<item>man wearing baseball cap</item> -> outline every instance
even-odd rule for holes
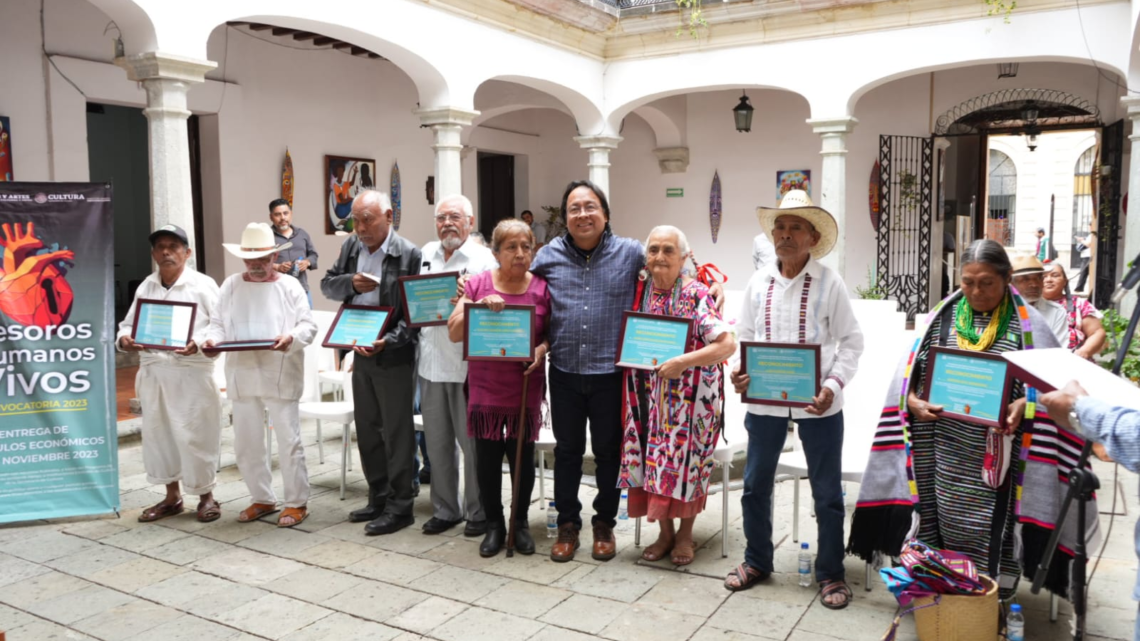
[[[290,244],[276,245],[272,229],[265,223],[250,223],[243,232],[240,244],[223,244],[227,251],[244,261],[246,271],[227,277],[220,290],[218,312],[212,319],[204,348],[207,352],[228,342],[243,343],[241,351],[230,351],[226,359],[226,391],[233,404],[235,450],[238,466],[250,492],[252,504],[239,514],[239,522],[250,522],[279,511],[265,445],[263,416],[267,410],[279,446],[279,459],[285,494],[284,510],[278,520],[277,527],[292,527],[305,520],[310,489],[300,431],[299,404],[304,378],[304,347],[313,341],[317,331],[304,289],[297,280],[272,269],[278,252]]]
[[[186,231],[174,225],[165,225],[148,236],[152,247],[151,256],[159,268],[142,282],[118,331],[116,346],[120,351],[138,352],[140,364],[135,384],[136,393],[142,405],[142,430],[144,465],[149,483],[166,485],[166,497],[159,503],[143,511],[137,519],[144,523],[182,513],[183,505],[180,483],[184,483],[186,494],[198,495],[197,518],[204,523],[220,518],[220,506],[212,496],[218,460],[221,419],[220,399],[212,377],[213,363],[198,350],[206,338],[206,332],[217,311],[219,288],[213,279],[186,266],[192,255]],[[182,350],[148,350],[134,342],[132,335],[139,299],[146,299],[196,304],[191,340]]]

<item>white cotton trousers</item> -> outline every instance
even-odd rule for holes
[[[267,409],[272,428],[277,438],[280,465],[285,495],[285,507],[302,507],[306,505],[310,495],[310,489],[305,458],[300,433],[299,401],[260,397],[233,399],[233,409],[235,440],[235,452],[238,466],[254,503],[277,504],[277,498],[273,488],[272,473],[266,458],[265,420],[264,415]]]
[[[142,406],[143,459],[148,483],[164,485],[181,481],[185,494],[200,495],[213,491],[219,454],[221,422],[221,401],[210,369],[188,366],[177,366],[158,363],[142,363],[135,380],[136,393]]]

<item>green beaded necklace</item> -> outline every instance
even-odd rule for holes
[[[965,297],[961,299],[956,310],[955,327],[959,347],[965,349],[973,351],[984,351],[990,348],[998,337],[1006,335],[1012,316],[1013,309],[1010,303],[1010,297],[1008,292],[999,304],[985,329],[980,335],[974,326],[974,311]]]

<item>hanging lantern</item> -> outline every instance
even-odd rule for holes
[[[750,132],[754,109],[750,104],[746,92],[740,99],[739,103],[733,110],[736,130],[739,132]]]

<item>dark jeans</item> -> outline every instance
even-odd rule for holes
[[[501,439],[485,439],[473,438],[476,454],[477,479],[480,498],[488,523],[505,522],[504,508],[502,500],[502,463],[505,456],[508,460],[512,481],[516,477],[515,460],[517,440],[505,437]],[[528,520],[527,514],[535,481],[534,460],[535,446],[534,442],[524,442],[521,461],[522,465],[519,481],[519,494],[516,518],[518,523],[525,524]]]
[[[554,477],[554,491],[559,525],[572,522],[580,529],[582,525],[581,512],[582,506],[578,496],[587,437],[587,420],[596,467],[597,495],[593,503],[595,514],[591,522],[615,527],[621,492],[617,487],[622,436],[621,421],[622,376],[620,372],[595,375],[571,374],[550,366],[548,379],[550,390],[553,434],[556,440]]]
[[[818,581],[844,579],[844,550],[843,531],[845,514],[842,495],[841,472],[843,433],[843,415],[842,411],[829,417],[797,420],[800,437],[806,459],[819,532],[815,558],[815,576]],[[749,435],[742,501],[744,530],[747,541],[745,563],[762,571],[773,572],[772,511],[773,492],[777,465],[788,433],[788,418],[784,416],[764,416],[747,413],[745,425]]]

